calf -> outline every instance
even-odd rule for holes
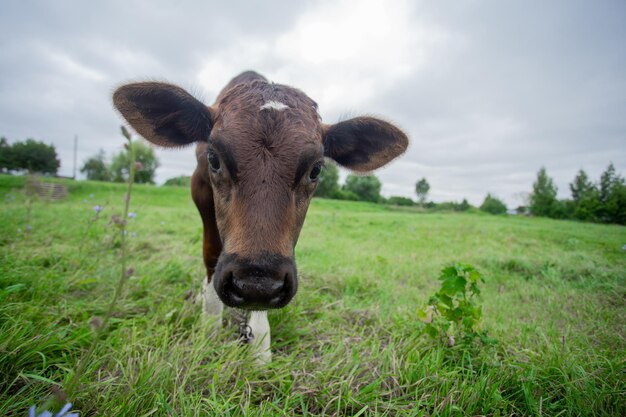
[[[259,361],[270,361],[270,334],[266,310],[286,306],[297,292],[298,283],[294,255],[294,250],[309,204],[317,185],[326,158],[332,159],[342,166],[357,172],[369,172],[384,165],[404,152],[408,144],[407,136],[391,123],[372,117],[357,117],[334,124],[323,124],[319,115],[316,103],[298,89],[270,82],[256,72],[244,72],[230,81],[218,96],[214,104],[208,107],[177,86],[154,82],[133,83],[118,88],[113,95],[114,105],[126,120],[142,137],[159,146],[174,148],[196,143],[197,166],[191,178],[191,194],[203,221],[203,256],[206,272],[202,290],[203,310],[207,315],[220,317],[223,304],[250,312],[245,332],[249,339],[254,339]]]

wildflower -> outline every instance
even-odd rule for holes
[[[131,237],[136,237],[137,235],[137,233],[135,232],[131,232]]]
[[[128,215],[129,218],[136,218],[136,213],[134,212],[129,212]]]
[[[66,403],[63,407],[58,413],[54,414],[54,417],[79,417],[79,413],[71,413],[67,412],[71,409],[72,403]],[[29,410],[29,417],[53,417],[52,413],[46,410],[36,416],[36,406],[32,405]]]
[[[100,205],[96,205],[94,208],[94,210],[96,213],[100,213],[103,209],[104,207]]]
[[[624,246],[623,244],[622,250],[626,251],[626,243]]]
[[[32,227],[31,225],[27,225],[25,228],[26,232],[30,232],[32,231]]]
[[[90,193],[89,198],[93,199],[95,197],[93,193]]]

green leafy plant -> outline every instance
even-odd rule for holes
[[[447,341],[448,346],[455,346],[457,337],[464,343],[469,344],[477,337],[484,343],[489,343],[493,341],[481,327],[482,307],[477,299],[480,294],[479,283],[484,283],[482,276],[472,265],[458,263],[443,268],[439,277],[441,284],[441,289],[431,297],[428,304],[425,308],[418,310],[418,317],[425,325],[422,332],[434,338]]]

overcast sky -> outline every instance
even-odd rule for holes
[[[464,0],[446,1],[175,1],[5,1],[0,4],[0,134],[13,142],[31,137],[55,144],[62,161],[60,175],[72,175],[73,135],[79,135],[78,164],[102,147],[109,155],[121,149],[120,119],[111,106],[111,91],[123,82],[153,79],[179,84],[209,105],[229,79],[243,70],[255,69],[274,81],[299,87],[318,103],[325,123],[364,113],[382,116],[400,125],[412,138],[408,153],[378,173],[385,195],[414,196],[414,184],[422,176],[431,183],[431,198],[436,201],[466,199],[478,205],[489,191],[513,207],[522,203],[522,195],[530,190],[539,168],[544,165],[558,186],[560,197],[569,197],[568,184],[582,167],[596,180],[611,160],[619,172],[626,173],[626,2],[622,0],[499,1]],[[162,165],[157,172],[157,181],[192,172],[195,164],[192,147],[181,151],[157,151]]]

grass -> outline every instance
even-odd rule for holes
[[[244,346],[239,346],[231,327],[212,337],[188,293],[198,291],[203,273],[201,258],[201,223],[186,188],[135,186],[130,209],[138,215],[129,221],[129,265],[135,269],[107,330],[81,378],[81,388],[70,400],[83,416],[324,415],[492,415],[592,416],[626,414],[626,252],[626,229],[622,227],[518,217],[400,211],[373,204],[313,199],[297,249],[300,289],[294,301],[284,309],[271,312],[273,364],[257,368]],[[28,201],[21,191],[24,179],[0,175],[0,415],[25,416],[30,405],[39,403],[57,386],[67,384],[94,336],[92,326],[103,315],[113,294],[119,271],[119,230],[108,220],[123,209],[124,185],[69,181],[70,196],[62,202]],[[484,326],[498,342],[493,346],[449,347],[421,335],[416,312],[438,288],[437,276],[443,266],[456,261],[473,264],[486,279],[482,295]],[[105,207],[96,219],[93,208],[97,203]]]

